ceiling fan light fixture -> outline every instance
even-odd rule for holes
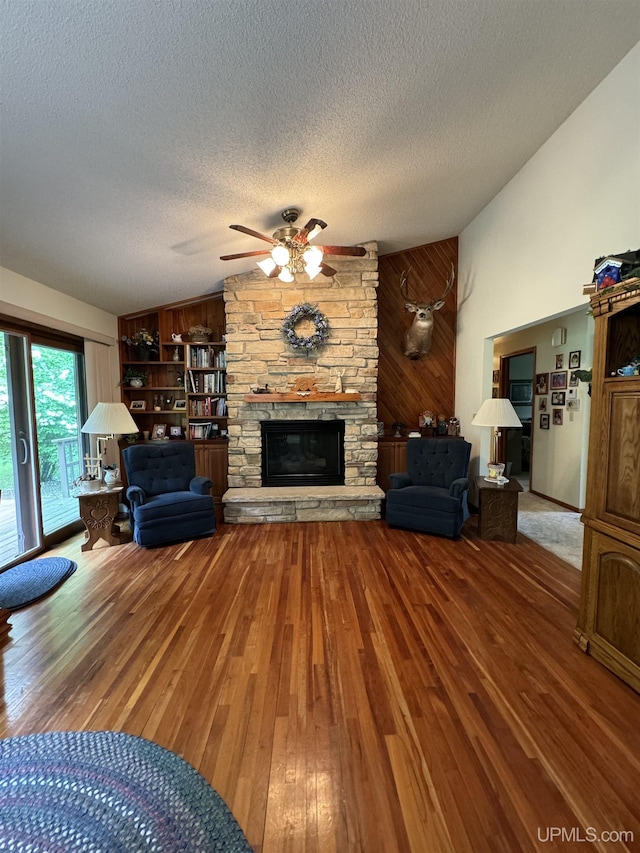
[[[305,267],[305,271],[308,276],[311,281],[322,271],[320,266],[313,266],[306,264]]]
[[[276,269],[277,265],[271,257],[269,257],[262,261],[258,261],[257,264],[265,274],[265,275],[270,276],[273,272]]]
[[[277,245],[272,249],[271,256],[274,263],[280,266],[284,266],[289,263],[290,259],[290,254],[289,249],[282,245]]]
[[[319,267],[323,260],[323,252],[318,246],[308,246],[303,253],[303,259],[306,264],[311,267]]]
[[[290,283],[294,281],[294,277],[290,270],[286,267],[284,267],[278,276],[280,280],[286,283]]]

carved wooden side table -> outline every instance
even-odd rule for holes
[[[479,497],[479,517],[478,526],[480,538],[484,540],[499,540],[515,544],[517,535],[518,493],[523,491],[521,484],[515,479],[511,479],[503,485],[487,482],[482,476],[478,476],[475,481]]]
[[[119,496],[123,489],[121,486],[98,491],[77,493],[81,518],[84,523],[88,533],[88,538],[81,546],[82,551],[91,550],[96,542],[103,538],[109,545],[120,545],[120,528],[114,524],[119,508]]]

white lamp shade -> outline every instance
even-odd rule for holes
[[[508,427],[521,427],[522,424],[509,399],[505,398],[491,398],[484,401],[471,423],[475,426]]]
[[[130,434],[138,432],[138,427],[126,407],[123,403],[111,403],[99,402],[94,409],[81,429],[81,433],[86,433],[106,436],[120,434]]]
[[[276,268],[276,264],[270,256],[269,258],[257,262],[257,266],[261,268],[264,273],[268,276],[270,276]]]

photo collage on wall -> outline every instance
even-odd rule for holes
[[[572,371],[579,370],[581,363],[581,350],[570,352],[565,363],[565,354],[555,354],[555,370],[545,373],[538,373],[535,377],[535,394],[538,401],[539,425],[540,429],[549,429],[551,424],[558,426],[563,425],[565,409],[572,412],[580,411],[580,401],[577,394],[578,378]],[[549,405],[548,397],[549,393],[551,397],[550,403],[551,413],[548,409]]]

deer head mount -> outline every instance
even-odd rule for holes
[[[455,278],[455,271],[452,263],[451,273],[443,293],[438,299],[425,303],[410,302],[408,292],[408,278],[411,268],[403,271],[401,275],[400,290],[405,300],[405,309],[411,313],[416,313],[412,324],[407,330],[404,337],[403,351],[405,356],[413,360],[418,360],[427,355],[431,347],[434,318],[433,314],[443,306],[447,297],[453,286]]]

